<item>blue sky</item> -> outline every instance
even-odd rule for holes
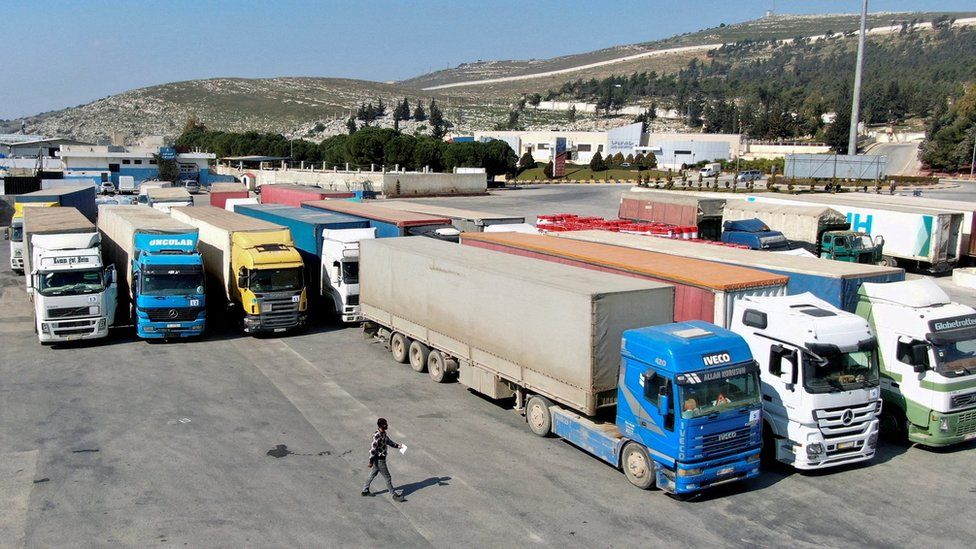
[[[4,0],[0,5],[3,51],[0,55],[0,118],[13,118],[81,104],[125,90],[173,81],[212,77],[326,76],[379,80],[397,80],[475,60],[543,58],[668,37],[675,34],[756,18],[772,7],[773,0],[605,0],[600,2],[568,0],[500,1],[385,0],[316,1],[272,0],[68,1]],[[972,0],[923,1],[913,0],[871,0],[870,11],[959,11],[976,9]],[[854,13],[861,8],[858,0],[776,0],[777,13]]]

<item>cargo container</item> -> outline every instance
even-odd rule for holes
[[[365,240],[362,245],[362,297],[365,334],[383,341],[396,359],[442,383],[456,371],[461,384],[492,399],[514,398],[516,409],[525,415],[530,430],[541,437],[555,433],[624,472],[629,482],[644,490],[656,485],[668,493],[690,493],[759,475],[761,416],[757,369],[747,346],[740,336],[704,322],[670,324],[674,289],[668,285],[420,238]],[[730,401],[717,396],[730,384],[736,387]]]
[[[184,187],[154,187],[148,189],[146,194],[147,200],[146,204],[167,214],[172,207],[187,206],[193,205],[193,199],[190,193]]]
[[[225,201],[224,209],[228,211],[235,212],[236,210],[236,206],[241,205],[248,204],[252,205],[256,204],[260,204],[260,202],[257,198],[253,197],[247,198],[230,198]]]
[[[701,320],[727,327],[731,320],[734,302],[748,296],[770,296],[785,295],[787,277],[753,269],[729,265],[721,265],[702,260],[552,236],[517,233],[464,233],[461,240],[463,244],[597,270],[617,273],[676,285],[673,317],[675,321]]]
[[[259,187],[261,203],[266,204],[278,204],[296,207],[301,207],[302,202],[316,201],[330,199],[347,199],[357,197],[354,192],[331,191],[316,186],[283,184],[268,184]]]
[[[175,220],[162,211],[143,205],[105,205],[100,207],[98,227],[103,239],[103,247],[106,259],[114,264],[119,274],[119,302],[115,324],[119,325],[131,322],[139,337],[149,339],[170,339],[196,337],[202,334],[206,325],[206,304],[202,258],[197,249],[198,233],[196,228]]]
[[[384,200],[378,204],[386,207],[434,216],[442,216],[450,219],[453,226],[461,232],[482,232],[489,226],[497,225],[524,224],[526,219],[520,216],[476,211],[449,207],[421,204],[411,201],[404,201]]]
[[[790,256],[754,250],[749,250],[677,240],[655,238],[602,231],[578,231],[556,234],[557,237],[644,250],[679,257],[686,257],[760,270],[788,277],[787,294],[794,295],[809,292],[833,306],[849,312],[854,312],[858,301],[858,292],[863,282],[880,283],[901,281],[905,279],[904,270],[898,268],[830,261],[817,258]]]
[[[249,193],[245,185],[238,183],[215,183],[209,187],[209,197],[210,205],[219,208],[225,208],[227,199],[242,199],[249,198]]]
[[[15,203],[55,203],[62,207],[71,207],[75,208],[90,221],[94,223],[96,221],[97,213],[96,203],[97,191],[94,185],[73,185],[71,186],[61,186],[16,196]]]
[[[719,240],[722,228],[724,199],[699,197],[699,196],[668,193],[646,192],[624,192],[621,197],[617,216],[623,219],[661,223],[678,226],[697,226],[699,238],[710,240]]]
[[[367,203],[358,203],[342,200],[322,200],[302,203],[302,207],[317,210],[322,210],[345,214],[368,220],[371,227],[376,229],[376,238],[419,235],[437,236],[436,231],[444,229],[451,229],[450,234],[456,240],[457,231],[453,226],[450,219],[444,216],[434,216],[389,208]]]
[[[287,227],[217,208],[180,207],[171,209],[172,218],[199,229],[200,249],[209,286],[208,297],[225,301],[245,333],[280,332],[305,326],[307,303],[302,259],[293,243],[290,232]]]
[[[276,204],[238,205],[235,211],[240,214],[288,227],[296,247],[305,263],[306,283],[315,304],[323,306],[342,317],[344,322],[358,322],[362,320],[359,305],[359,255],[358,248],[360,240],[373,238],[376,229],[370,228],[368,220],[325,211],[319,211]]]

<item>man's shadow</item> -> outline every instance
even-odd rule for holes
[[[447,475],[443,477],[430,477],[424,480],[399,486],[397,489],[402,495],[401,497],[405,498],[413,493],[430,486],[449,486],[449,481],[453,479]],[[386,492],[385,489],[384,491],[375,493],[378,495]]]

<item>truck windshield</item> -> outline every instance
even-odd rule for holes
[[[851,245],[852,249],[859,250],[868,249],[873,247],[873,241],[869,235],[853,235],[851,238]]]
[[[722,412],[728,410],[758,404],[760,391],[757,369],[754,364],[735,366],[718,372],[706,371],[679,376],[681,414],[683,418],[694,418]]]
[[[11,240],[15,242],[23,242],[23,227],[22,223],[15,223],[11,225]]]
[[[192,294],[202,294],[204,289],[204,280],[202,272],[185,272],[160,270],[144,272],[141,279],[141,294],[149,296],[178,296]]]
[[[764,249],[772,251],[779,251],[790,250],[789,242],[785,237],[779,236],[773,237],[765,237],[760,239],[761,245]]]
[[[249,287],[251,291],[258,293],[300,290],[303,286],[303,277],[301,268],[289,268],[287,269],[263,269],[251,271],[249,282]]]
[[[341,274],[343,283],[348,284],[358,284],[359,270],[359,261],[342,261],[341,266],[342,272]]]
[[[848,353],[839,353],[822,356],[804,353],[803,376],[805,388],[811,393],[823,393],[844,391],[877,386],[879,382],[879,368],[876,354],[871,351],[859,351]]]
[[[936,371],[941,374],[950,373],[960,374],[961,373],[976,373],[976,340],[969,339],[945,344],[936,347]]]
[[[39,273],[39,286],[38,290],[42,296],[64,296],[97,293],[104,289],[103,272],[99,269],[92,270],[76,270]]]

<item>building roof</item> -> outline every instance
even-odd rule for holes
[[[5,139],[0,135],[0,145],[13,146],[24,146],[35,145],[45,143],[69,144],[86,145],[91,144],[89,143],[67,138],[44,138],[24,140],[15,140]],[[38,137],[36,136],[25,136],[28,137]]]

